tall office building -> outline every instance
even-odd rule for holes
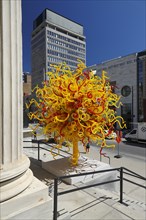
[[[78,59],[79,59],[86,63],[86,46],[85,37],[83,31],[83,26],[48,9],[46,9],[33,21],[33,27],[31,44],[32,58],[32,89],[37,85],[41,86],[42,81],[46,79],[46,73],[50,68],[50,64],[56,64],[64,62],[73,70],[77,67]]]
[[[29,110],[26,107],[26,103],[28,103],[31,98],[31,74],[28,72],[23,72],[23,127],[28,127],[29,125],[30,119],[29,121],[28,114]]]
[[[31,74],[28,72],[24,72],[23,75],[23,96],[30,96],[31,94]]]

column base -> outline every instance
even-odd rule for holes
[[[11,219],[16,220],[31,220],[29,219],[34,220],[32,219],[39,220],[48,220],[53,218],[52,211],[52,198],[48,196],[48,187],[36,178],[34,177],[32,182],[31,184],[28,188],[18,195],[6,201],[1,203],[1,219],[3,220],[7,220]]]
[[[33,179],[33,174],[31,170],[29,168],[30,162],[28,158],[24,155],[16,162],[18,163],[9,164],[2,167],[2,171],[0,175],[0,202],[3,202],[12,198],[20,193],[26,189],[31,183]]]
[[[20,193],[26,189],[31,183],[33,179],[33,174],[31,170],[29,169],[24,173],[15,178],[5,182],[1,183],[0,192],[0,202],[3,202],[9,200],[11,198],[12,198]]]

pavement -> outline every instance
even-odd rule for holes
[[[124,204],[119,204],[119,190],[115,190],[105,189],[100,187],[96,187],[88,188],[83,190],[72,192],[68,194],[60,195],[58,198],[58,210],[60,215],[57,219],[75,219],[79,220],[86,219],[99,219],[103,220],[106,219],[110,220],[117,219],[115,220],[126,219],[138,219],[142,220],[146,219],[146,191],[145,189],[124,180],[124,187],[123,200]],[[123,141],[118,145],[115,141],[116,149],[106,148],[102,151],[107,154],[109,158],[105,157],[100,158],[99,153],[100,148],[91,143],[90,152],[86,154],[82,146],[79,146],[80,154],[82,156],[84,156],[110,164],[111,168],[124,167],[133,171],[146,178],[146,144],[142,145],[130,144],[126,144],[125,138],[121,140]],[[36,147],[38,145],[34,142],[33,144],[24,142],[24,147],[29,146],[33,146],[33,148],[24,148],[24,153],[30,158],[31,162],[31,168],[35,177],[36,177],[41,181],[48,186],[48,193],[53,199],[54,181],[54,176],[50,173],[43,169],[42,170],[41,162],[37,160],[38,155]],[[84,183],[80,182],[70,185],[63,182],[60,182],[58,186],[58,191],[60,192],[64,190],[74,189],[80,186],[86,185]],[[43,161],[53,160],[52,154],[42,149],[41,148],[40,155],[40,159]],[[146,186],[146,182],[142,179],[138,179],[134,177],[126,175],[126,178],[144,186]],[[63,157],[70,156],[66,153],[60,151],[60,155],[55,158],[58,159]],[[108,144],[113,143],[111,140],[107,140]],[[116,158],[117,155],[120,155],[120,158]],[[28,136],[25,140],[29,140]]]

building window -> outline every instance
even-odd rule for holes
[[[130,95],[131,91],[131,88],[128,86],[124,86],[121,90],[121,92],[122,96],[126,97]]]

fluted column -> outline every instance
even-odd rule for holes
[[[17,1],[7,0],[0,0],[0,184],[1,182],[0,200],[1,202],[13,197],[25,189],[32,181],[33,176],[29,168],[30,163],[28,158],[24,155],[22,151],[23,147],[23,114],[22,109],[23,105],[22,92],[22,32],[21,28],[22,24],[21,15],[21,0]]]

